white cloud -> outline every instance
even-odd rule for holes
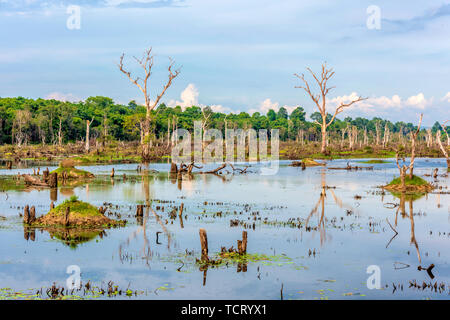
[[[49,93],[45,98],[46,99],[52,99],[65,102],[67,101],[71,102],[75,102],[82,101],[82,99],[70,93],[52,92],[53,93]]]
[[[357,103],[351,106],[348,110],[354,110],[358,109],[367,113],[390,109],[391,110],[402,110],[408,108],[423,110],[431,106],[434,98],[426,99],[423,93],[419,93],[419,94],[411,96],[406,99],[402,99],[399,95],[394,95],[390,98],[385,96],[375,97],[371,97],[366,100]],[[348,103],[358,98],[360,96],[355,92],[353,92],[349,95],[340,96],[327,100],[327,105],[331,109],[336,107],[342,103]]]
[[[441,99],[441,101],[445,101],[450,102],[450,92],[446,92],[448,93]]]
[[[184,109],[188,107],[190,107],[194,105],[198,105],[198,98],[199,94],[198,90],[195,86],[195,85],[191,83],[182,91],[180,97],[181,101],[170,100],[168,104],[170,107],[181,106],[183,110]]]
[[[248,113],[251,114],[258,112],[263,115],[266,115],[268,111],[272,109],[276,112],[282,107],[283,107],[288,111],[289,115],[297,106],[289,106],[285,105],[281,106],[278,102],[272,102],[270,98],[266,99],[260,103],[259,107],[255,109],[255,108],[249,110]]]
[[[200,104],[198,99],[199,97],[199,91],[193,83],[191,83],[180,93],[180,100],[170,100],[167,105],[170,107],[180,106],[184,111],[187,107],[196,106],[203,108],[207,106],[207,105]],[[211,109],[215,112],[228,113],[234,111],[229,108],[222,105],[208,105]]]

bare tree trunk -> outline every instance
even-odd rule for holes
[[[441,133],[439,129],[436,134],[436,139],[439,146],[446,159],[447,165],[447,169],[449,172],[450,168],[450,161],[448,153],[442,144],[441,139]]]
[[[368,144],[368,138],[367,131],[367,127],[365,127],[364,136],[364,145],[367,146]]]
[[[92,121],[86,120],[86,135],[85,150],[87,154],[90,150],[90,126],[92,123]]]
[[[427,147],[430,148],[432,146],[433,142],[433,138],[431,129],[429,129],[425,130],[427,131]]]
[[[62,118],[60,118],[59,121],[58,139],[58,143],[60,147],[62,144]]]
[[[322,127],[321,134],[322,132],[322,137],[321,152],[322,154],[326,152],[326,140],[327,134],[326,127],[326,123],[324,120]]]
[[[167,147],[171,146],[170,145],[170,120],[168,117],[168,121],[167,136]]]
[[[376,122],[375,129],[376,127],[376,145],[378,146],[380,145],[381,131],[379,122]]]

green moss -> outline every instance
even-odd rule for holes
[[[425,180],[422,178],[415,175],[414,174],[411,180],[408,174],[405,178],[405,185],[408,186],[425,186],[430,184]],[[401,183],[401,178],[399,177],[391,181],[388,185],[391,186],[396,185],[400,185]]]

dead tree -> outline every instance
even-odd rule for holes
[[[390,131],[387,123],[386,122],[384,135],[383,142],[383,148],[384,148],[388,145],[390,137]]]
[[[150,88],[148,88],[148,81],[152,73],[152,69],[154,62],[154,56],[152,53],[152,48],[146,50],[141,59],[134,57],[136,61],[143,69],[145,75],[143,79],[136,77],[137,78],[132,77],[131,72],[125,70],[124,68],[123,61],[125,54],[122,55],[118,64],[119,70],[126,75],[133,84],[136,85],[143,94],[145,99],[146,115],[145,121],[143,125],[144,137],[143,141],[141,141],[143,149],[142,154],[144,160],[149,160],[150,152],[150,134],[151,112],[156,107],[167,90],[171,86],[172,82],[180,73],[180,69],[173,71],[174,61],[170,58],[170,63],[168,67],[168,73],[169,71],[168,79],[161,92],[157,95],[155,100],[151,102],[150,93]]]
[[[319,86],[320,94],[315,94],[311,91],[310,86],[307,80],[305,79],[304,74],[299,75],[294,73],[294,75],[303,81],[304,85],[302,86],[296,86],[296,88],[300,88],[304,90],[310,97],[314,102],[318,109],[322,117],[322,122],[314,121],[317,124],[321,126],[322,141],[321,152],[325,153],[326,149],[327,139],[327,128],[332,124],[335,119],[337,115],[344,111],[345,108],[349,107],[355,103],[366,100],[366,98],[359,97],[355,100],[348,103],[341,102],[334,112],[330,121],[327,121],[326,98],[328,94],[334,87],[328,87],[327,83],[332,77],[335,73],[332,68],[328,69],[325,62],[322,66],[322,70],[320,76],[317,76],[310,68],[306,68],[311,74]]]
[[[427,134],[426,138],[427,146],[429,149],[432,145],[433,143],[433,138],[431,129],[428,129],[426,130]]]
[[[417,135],[419,134],[423,116],[423,114],[421,114],[420,117],[418,127],[416,131],[411,133],[411,154],[410,174],[409,176],[411,180],[413,177],[414,165],[415,157],[416,143]]]
[[[396,163],[400,173],[401,186],[402,190],[405,190],[406,186],[406,174],[409,169],[409,176],[411,180],[413,176],[415,158],[415,154],[416,140],[417,136],[420,131],[421,124],[422,122],[423,114],[421,114],[420,117],[418,127],[416,131],[417,132],[412,133],[411,136],[411,158],[409,166],[404,165],[400,167],[399,160],[399,152],[396,153]]]
[[[86,136],[85,149],[86,153],[89,153],[90,149],[90,127],[94,119],[93,117],[92,120],[86,120]]]
[[[446,124],[446,123],[450,121],[448,120],[446,120],[446,122],[445,120],[441,126],[443,130],[447,137],[447,146],[450,146],[450,137],[447,131]]]
[[[447,151],[443,145],[441,139],[441,133],[439,129],[436,134],[436,139],[439,146],[446,159],[447,165],[447,170],[450,171],[450,159]]]
[[[375,125],[376,133],[376,145],[379,146],[380,142],[381,132],[380,125],[381,124],[377,121]]]

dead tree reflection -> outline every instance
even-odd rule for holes
[[[332,240],[329,236],[327,240],[326,227],[325,204],[325,200],[327,196],[327,190],[329,190],[336,205],[341,209],[345,208],[349,212],[354,212],[355,210],[351,205],[346,204],[338,197],[336,195],[333,189],[326,184],[326,169],[321,169],[321,190],[319,198],[315,206],[310,213],[307,218],[305,224],[305,229],[314,231],[318,230],[320,234],[320,241],[321,247],[328,240]],[[320,213],[318,217],[318,221],[317,228],[309,228],[309,222],[313,215],[317,214],[319,210],[320,206]]]

